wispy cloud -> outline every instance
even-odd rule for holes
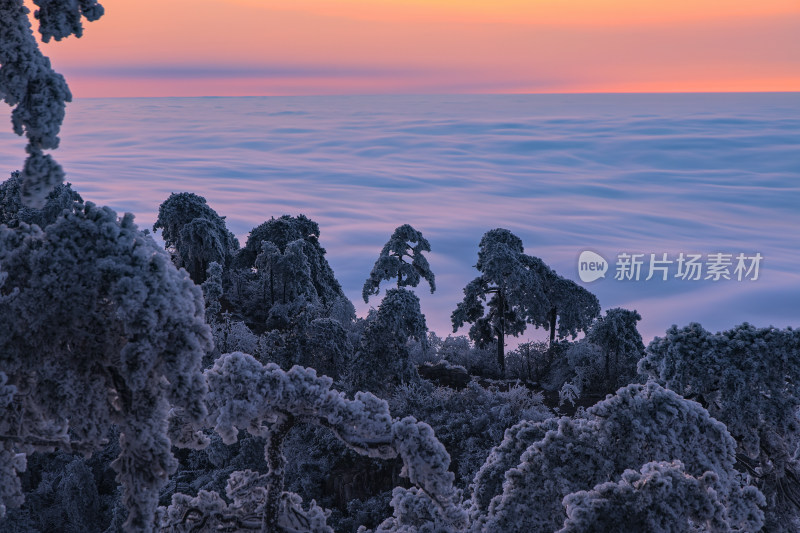
[[[124,65],[96,65],[70,66],[61,69],[68,75],[76,76],[106,78],[194,79],[210,79],[227,78],[234,79],[331,78],[383,78],[415,76],[429,76],[432,72],[427,69],[398,68],[375,66],[311,65],[286,65],[282,64],[268,65],[198,65],[174,63],[173,64],[149,65],[128,64]]]

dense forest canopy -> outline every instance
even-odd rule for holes
[[[477,285],[493,290],[473,300],[481,305],[503,289],[506,320],[540,318],[538,325],[551,330],[554,304],[564,326],[552,342],[526,342],[498,353],[499,336],[441,338],[428,329],[414,286],[434,276],[427,262],[401,261],[425,238],[408,224],[398,228],[367,279],[370,295],[379,295],[381,281],[391,282],[375,308],[364,318],[356,317],[323,254],[320,227],[305,216],[271,218],[250,233],[262,243],[252,262],[247,246],[240,249],[207,199],[187,192],[166,198],[157,228],[172,236],[166,251],[125,217],[85,201],[68,183],[52,190],[41,209],[24,206],[18,172],[0,185],[0,399],[4,406],[0,427],[3,525],[20,531],[195,531],[199,530],[330,531],[570,532],[575,531],[794,531],[798,525],[800,336],[792,329],[758,328],[747,324],[713,335],[697,324],[671,329],[645,347],[637,330],[638,312],[614,307],[601,314],[595,297],[569,286],[540,259],[524,254],[520,239],[504,228],[489,230],[482,241]],[[184,229],[201,218],[219,239],[187,240]],[[200,287],[186,269],[187,257],[207,257]],[[211,245],[219,254],[187,249],[192,244]]]
[[[162,231],[164,250],[127,215],[87,202],[62,179],[63,171],[43,150],[55,148],[69,90],[38,49],[21,0],[0,0],[0,93],[11,107],[14,130],[29,139],[26,166],[0,185],[0,528],[6,531],[195,531],[473,533],[629,531],[676,532],[792,532],[800,529],[800,335],[794,330],[743,324],[715,334],[696,324],[672,328],[645,347],[636,325],[641,317],[634,309],[606,309],[589,291],[553,271],[542,259],[525,253],[521,239],[505,228],[489,229],[480,241],[476,276],[451,316],[454,332],[470,323],[469,336],[439,337],[430,330],[414,288],[424,279],[433,293],[436,278],[424,254],[436,246],[408,223],[397,227],[371,269],[365,264],[364,300],[380,295],[382,282],[393,284],[366,317],[357,317],[327,261],[320,225],[302,214],[274,216],[253,229],[242,248],[208,200],[190,192],[174,193],[162,203],[154,231]],[[96,20],[104,10],[92,0],[35,2],[43,40],[82,34],[81,19]],[[530,325],[549,330],[549,342],[526,342],[506,352],[506,337],[520,335]]]

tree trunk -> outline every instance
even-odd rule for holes
[[[279,531],[278,524],[281,497],[283,492],[286,460],[283,454],[283,443],[294,423],[293,415],[287,415],[286,419],[275,424],[271,429],[266,446],[268,451],[266,457],[269,470],[267,474],[267,493],[262,524],[262,533],[273,533]]]
[[[505,333],[505,306],[504,293],[501,288],[498,292],[498,298],[500,315],[498,336],[497,351],[498,364],[500,368],[502,377],[505,377],[504,341]]]
[[[269,281],[270,289],[269,287],[270,297],[270,307],[275,306],[275,298],[274,275],[274,265],[271,264],[270,267]]]
[[[557,310],[554,306],[550,311],[550,315],[549,319],[550,325],[550,348],[552,349],[555,339],[556,328]]]

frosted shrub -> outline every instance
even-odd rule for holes
[[[355,389],[385,392],[400,384],[417,378],[417,373],[411,361],[408,342],[411,338],[420,341],[426,340],[427,330],[425,316],[421,312],[418,297],[409,290],[393,288],[388,290],[377,311],[368,322],[362,337],[360,346],[351,369],[350,378]]]

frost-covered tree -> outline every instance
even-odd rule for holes
[[[342,295],[325,304],[325,314],[330,318],[338,321],[344,326],[350,326],[356,319],[356,314],[354,305],[346,296]]]
[[[82,210],[66,214],[44,230],[23,224],[13,230],[0,225],[0,367],[2,371],[0,401],[5,407],[0,412],[0,506],[20,503],[15,472],[24,468],[26,455],[35,450],[95,451],[105,443],[113,424],[119,428],[120,455],[112,464],[123,487],[123,501],[128,510],[127,530],[149,531],[159,490],[175,467],[166,430],[166,418],[170,405],[182,407],[189,418],[198,419],[206,413],[201,397],[206,389],[200,369],[201,356],[211,347],[211,334],[203,319],[202,294],[186,275],[176,270],[167,256],[151,238],[138,231],[129,213],[118,220],[114,211],[87,202]]]
[[[606,311],[605,315],[596,320],[586,334],[586,340],[600,347],[602,351],[602,360],[607,392],[611,392],[622,386],[629,384],[637,378],[637,363],[645,354],[644,344],[636,326],[637,322],[641,320],[641,316],[636,310],[632,311],[620,308],[614,308]]]
[[[199,284],[205,281],[206,272],[211,263],[224,264],[232,249],[232,234],[221,234],[217,225],[213,222],[205,218],[195,218],[181,228],[178,241],[175,249],[181,266],[185,267],[191,278]]]
[[[25,150],[28,154],[22,173],[22,195],[24,203],[32,207],[42,207],[49,192],[63,181],[63,169],[43,150],[56,149],[59,144],[58,136],[65,113],[65,104],[73,99],[64,78],[53,70],[49,59],[42,54],[31,28],[28,9],[21,0],[1,0],[0,5],[0,97],[13,108],[12,117],[13,130],[18,135],[26,135],[28,142]],[[45,43],[54,37],[57,41],[70,35],[81,36],[83,32],[82,17],[91,22],[103,16],[103,7],[94,0],[33,0],[37,8],[33,16],[39,21],[39,31]]]
[[[254,266],[257,256],[262,253],[263,242],[267,241],[271,243],[283,254],[290,243],[300,240],[303,245],[303,251],[308,261],[312,280],[316,292],[323,304],[327,305],[344,295],[340,285],[335,278],[333,271],[325,258],[325,250],[319,243],[320,232],[318,224],[303,215],[292,217],[288,215],[284,215],[278,219],[273,218],[256,227],[251,231],[245,246],[238,253],[236,259],[236,266],[241,269],[249,269]]]
[[[507,375],[512,378],[518,378],[530,382],[539,382],[543,380],[550,371],[555,357],[555,351],[544,341],[527,341],[519,344],[516,349],[506,354],[506,363]]]
[[[644,346],[635,324],[642,318],[636,311],[615,308],[607,311],[605,316],[598,318],[588,330],[584,339],[570,345],[566,350],[567,362],[574,375],[571,385],[583,394],[598,394],[602,396],[614,392],[618,388],[643,378],[637,374],[637,363],[644,355]]]
[[[421,312],[419,298],[408,289],[389,289],[373,317],[369,320],[351,371],[353,386],[358,390],[385,391],[391,386],[414,378],[416,374],[407,345],[410,338],[425,342],[427,331],[425,316]]]
[[[435,277],[426,258],[421,253],[431,251],[430,244],[421,233],[408,224],[404,224],[396,229],[381,251],[380,255],[362,289],[362,296],[366,304],[370,295],[379,295],[379,286],[382,281],[396,279],[398,288],[409,286],[416,287],[423,278],[428,281],[431,294],[435,291]]]
[[[497,362],[503,373],[505,368],[505,336],[510,335],[517,336],[525,330],[528,321],[541,325],[547,322],[546,296],[543,290],[547,267],[543,264],[534,264],[523,259],[523,247],[521,239],[504,229],[495,229],[486,233],[481,239],[476,267],[482,274],[468,283],[464,290],[464,297],[451,316],[454,334],[464,323],[472,323],[469,333],[470,338],[481,346],[497,342]],[[487,313],[483,301],[489,306]]]
[[[549,328],[550,334],[550,347],[554,346],[557,335],[560,340],[568,336],[575,338],[578,332],[587,330],[600,313],[600,306],[596,297],[590,292],[573,281],[563,278],[550,269],[545,277],[545,291],[549,305],[547,320],[544,327]],[[538,268],[539,258],[532,258],[534,268]]]
[[[565,352],[566,360],[574,375],[571,381],[562,390],[566,393],[574,392],[579,395],[589,393],[598,393],[603,394],[612,392],[619,387],[609,388],[603,363],[604,359],[603,350],[600,346],[584,339],[569,345]]]
[[[454,475],[447,470],[451,459],[428,425],[409,417],[399,420],[391,418],[386,402],[368,393],[357,393],[353,401],[331,388],[332,380],[326,376],[318,377],[314,370],[296,366],[287,372],[272,363],[265,366],[247,354],[233,353],[221,357],[205,374],[208,385],[208,414],[205,425],[212,426],[227,444],[236,443],[240,430],[266,438],[265,455],[269,469],[265,475],[250,471],[236,472],[229,478],[228,495],[233,501],[228,505],[217,493],[202,491],[194,498],[180,494],[174,495],[170,506],[161,512],[161,526],[163,531],[194,531],[198,528],[226,527],[241,530],[316,532],[328,531],[321,509],[313,502],[308,510],[302,508],[299,496],[284,491],[284,474],[287,460],[282,451],[283,442],[295,424],[305,423],[327,428],[350,449],[361,455],[387,459],[400,456],[404,465],[403,473],[415,487],[409,489],[395,488],[396,513],[403,521],[405,508],[422,506],[429,510],[431,522],[463,528],[466,524],[466,514],[459,504],[460,495],[453,486]],[[196,424],[184,425],[181,411],[176,411],[172,426],[176,434],[193,435],[200,427]]]
[[[551,333],[551,345],[555,337],[557,319],[559,321],[558,330],[560,336],[575,335],[589,326],[600,310],[596,297],[575,283],[561,277],[550,269],[541,259],[524,254],[522,241],[508,230],[500,228],[488,231],[481,239],[476,267],[481,275],[468,283],[464,290],[464,298],[451,315],[454,333],[465,323],[472,323],[469,333],[470,338],[481,346],[496,342],[498,364],[503,372],[505,368],[505,337],[509,335],[517,336],[525,331],[528,324],[549,329]]]
[[[210,366],[221,354],[238,351],[250,353],[255,353],[259,340],[258,336],[253,333],[243,321],[233,319],[229,312],[222,313],[221,320],[211,325],[214,344],[213,350],[206,354],[203,361],[205,367]]]
[[[580,491],[613,492],[624,488],[626,470],[639,470],[647,477],[649,469],[644,463],[681,461],[685,474],[704,482],[715,494],[724,509],[714,513],[694,515],[685,511],[692,508],[694,495],[678,485],[666,490],[668,497],[681,500],[675,511],[662,507],[661,521],[689,519],[697,520],[694,525],[726,531],[758,531],[763,524],[763,495],[754,487],[744,485],[735,467],[735,443],[723,424],[712,418],[702,406],[650,381],[645,385],[634,384],[619,390],[616,394],[588,409],[583,417],[554,419],[539,423],[523,422],[507,431],[504,441],[492,451],[474,481],[471,513],[473,531],[531,532],[552,532],[564,526],[567,517],[561,500],[579,507]],[[607,504],[613,506],[635,505],[648,495],[629,493],[623,498],[619,494]],[[651,508],[644,513],[653,521],[659,508]],[[617,484],[617,488],[601,485],[608,482]]]
[[[298,298],[314,299],[317,295],[312,278],[310,262],[306,254],[305,240],[299,239],[289,243],[284,247],[283,251],[270,241],[263,241],[261,251],[256,258],[254,265],[257,271],[259,282],[263,296],[263,304],[266,310],[278,304],[288,304]]]
[[[767,497],[765,530],[779,532],[797,531],[800,526],[800,422],[798,416],[800,405],[800,331],[791,329],[758,328],[746,323],[724,332],[712,334],[695,322],[683,328],[671,327],[663,338],[658,337],[651,342],[639,368],[671,389],[704,405],[713,416],[724,423],[737,443],[737,465]]]
[[[83,533],[104,531],[111,520],[111,510],[114,505],[113,495],[103,490],[113,484],[113,473],[108,466],[112,458],[100,452],[88,459],[64,452],[49,454],[35,454],[28,458],[26,472],[22,477],[25,501],[20,508],[10,508],[0,525],[0,530],[7,532],[34,532],[55,531],[66,533]],[[104,483],[100,480],[112,482]]]
[[[196,283],[200,284],[205,280],[207,269],[213,261],[223,266],[228,264],[239,245],[234,235],[227,230],[224,218],[218,215],[207,203],[206,199],[193,193],[184,192],[171,194],[159,207],[158,217],[153,227],[154,233],[161,229],[165,247],[170,253],[176,266],[185,268]]]
[[[391,411],[396,416],[412,415],[427,422],[435,431],[437,437],[447,449],[452,461],[451,469],[456,475],[456,480],[464,489],[470,484],[492,448],[503,439],[504,431],[523,420],[542,421],[553,415],[543,404],[541,394],[520,386],[512,387],[506,391],[483,387],[473,380],[460,390],[442,386],[435,386],[425,379],[399,386],[389,400]]]
[[[497,378],[501,377],[494,353],[486,347],[482,347],[470,342],[469,336],[463,335],[455,336],[449,335],[444,339],[432,345],[437,358],[444,360],[451,364],[464,367],[470,375],[491,378]]]
[[[505,481],[505,473],[519,465],[522,454],[533,444],[542,440],[549,431],[557,430],[559,423],[559,419],[550,417],[543,420],[524,420],[507,429],[501,442],[491,450],[475,477],[471,486],[472,492],[469,512],[473,523],[478,523],[488,512],[493,499],[503,493],[503,485]]]
[[[0,185],[0,224],[4,224],[10,227],[16,227],[21,222],[28,224],[35,224],[43,228],[52,223],[65,211],[74,211],[82,206],[83,201],[80,195],[74,191],[69,183],[58,185],[47,194],[44,205],[40,208],[29,207],[23,202],[22,193],[23,180],[19,171],[11,172],[11,177]]]
[[[206,272],[206,279],[201,286],[203,292],[206,309],[206,321],[210,324],[217,322],[222,308],[220,301],[224,291],[222,278],[223,270],[222,266],[216,262],[211,262]]]
[[[329,376],[335,380],[339,379],[349,368],[353,354],[353,348],[348,338],[346,330],[338,320],[327,318],[316,318],[310,323],[299,363],[303,366],[315,368],[320,374]]]

